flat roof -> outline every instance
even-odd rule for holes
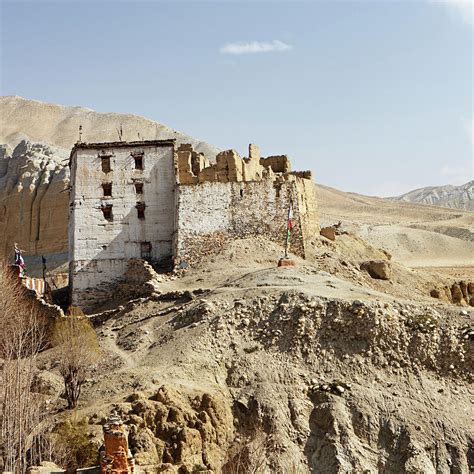
[[[169,146],[174,148],[176,144],[176,139],[164,139],[162,140],[148,140],[125,142],[127,141],[105,142],[90,143],[82,142],[77,142],[73,147],[70,154],[70,160],[77,149],[95,149],[116,148],[139,147],[147,147],[151,146],[160,147],[165,147]]]

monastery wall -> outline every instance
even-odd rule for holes
[[[288,210],[291,201],[293,205],[293,218],[294,226],[290,242],[290,252],[304,257],[308,241],[318,233],[319,228],[314,184],[310,180],[296,177],[290,174],[276,179],[266,179],[248,182],[210,182],[193,185],[178,185],[177,192],[176,250],[177,263],[193,265],[199,261],[203,253],[216,247],[224,239],[262,235],[282,246],[285,242]]]
[[[73,185],[70,196],[69,240],[70,276],[72,303],[86,310],[96,302],[109,296],[110,289],[124,274],[130,259],[147,257],[156,260],[172,254],[175,213],[175,181],[174,143],[169,141],[160,145],[147,145],[145,141],[136,146],[118,145],[101,148],[99,143],[89,147],[85,144],[76,146],[71,155],[71,173]],[[103,171],[103,158],[110,158],[110,172]],[[134,154],[142,157],[142,169],[137,169]],[[139,217],[137,203],[144,203],[144,217]],[[106,219],[103,208],[111,205],[111,218]],[[105,196],[104,185],[111,185],[111,196]]]

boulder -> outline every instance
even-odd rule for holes
[[[391,266],[390,262],[383,260],[370,260],[362,263],[359,269],[366,271],[372,278],[376,279],[389,280],[391,277]]]
[[[327,227],[321,228],[320,233],[322,236],[332,241],[335,241],[336,237],[336,231],[335,227],[331,226]]]

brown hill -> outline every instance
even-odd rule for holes
[[[163,139],[174,138],[179,143],[192,143],[195,149],[202,152],[211,157],[219,151],[216,147],[172,129],[160,123],[136,115],[115,113],[100,113],[88,108],[64,106],[26,99],[16,96],[5,96],[0,98],[0,143],[8,144],[13,148],[21,141],[25,139],[34,142],[42,142],[69,149],[78,141],[79,125],[83,127],[83,141],[92,142],[99,142],[116,141],[118,137],[117,130],[122,127],[124,141],[133,141],[139,139],[138,132],[142,139]]]

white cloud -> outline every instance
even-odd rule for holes
[[[281,41],[277,40],[274,40],[270,42],[261,42],[257,41],[247,42],[243,42],[229,43],[220,48],[220,52],[223,54],[232,54],[236,55],[247,54],[259,53],[278,52],[283,52],[291,50],[292,46]]]
[[[454,12],[459,15],[468,23],[474,23],[474,0],[431,0],[437,3],[441,3],[445,5],[450,11]]]

